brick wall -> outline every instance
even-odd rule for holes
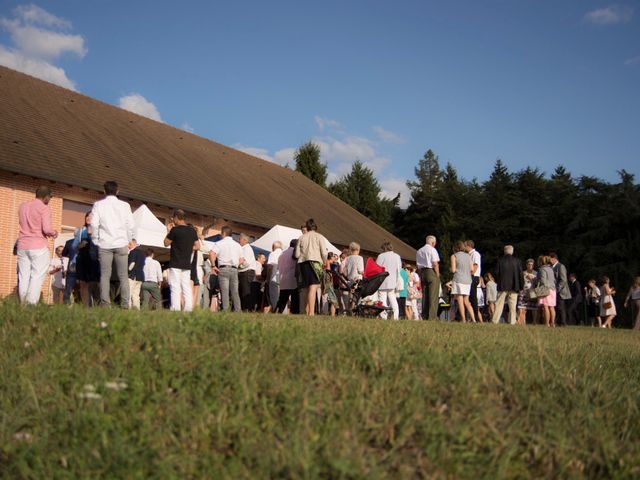
[[[51,209],[54,228],[61,230],[63,199],[84,203],[92,203],[101,198],[102,193],[81,188],[10,173],[5,171],[0,171],[0,231],[0,298],[13,294],[16,290],[17,285],[16,266],[16,258],[13,254],[13,247],[19,233],[18,218],[18,208],[20,204],[34,198],[35,189],[41,185],[47,185],[52,188],[54,196],[49,205]],[[187,222],[199,227],[214,224],[218,230],[225,224],[230,225],[235,232],[242,232],[258,237],[265,233],[267,229],[240,223],[227,221],[226,219],[187,212]],[[173,209],[169,206],[147,204],[150,210],[158,217],[169,220]],[[44,300],[48,300],[49,279],[47,278],[43,287]],[[133,211],[144,202],[136,201],[129,201]],[[49,247],[53,251],[53,241],[49,240]]]

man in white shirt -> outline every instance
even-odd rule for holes
[[[209,253],[212,266],[218,261],[218,267],[213,267],[213,271],[217,270],[218,274],[222,304],[224,310],[230,311],[230,294],[233,301],[233,309],[237,312],[241,311],[241,305],[238,282],[238,266],[244,262],[243,251],[241,245],[232,239],[232,229],[228,226],[224,226],[221,230],[222,239],[212,245]]]
[[[390,306],[393,311],[393,319],[399,320],[399,306],[397,301],[396,292],[398,277],[402,268],[402,262],[401,258],[397,253],[393,252],[393,247],[390,241],[385,241],[382,246],[383,252],[376,258],[376,263],[384,268],[389,274],[380,286],[378,292],[378,299],[382,302],[385,307]],[[380,316],[385,320],[388,315],[386,311],[383,311]]]
[[[437,314],[439,305],[440,279],[440,272],[439,268],[440,258],[436,248],[436,237],[432,235],[426,236],[426,244],[417,251],[416,259],[416,263],[420,272],[421,280],[423,287],[422,310],[423,316],[430,320],[438,320]],[[427,291],[424,291],[425,287]]]
[[[155,251],[150,248],[146,250],[146,257],[143,270],[144,272],[144,281],[141,288],[143,299],[143,308],[147,308],[149,305],[149,299],[152,297],[151,308],[160,308],[162,303],[161,286],[163,279],[163,275],[161,265],[154,257]]]
[[[279,297],[279,293],[280,289],[279,284],[278,259],[282,253],[282,245],[280,241],[275,241],[272,245],[272,251],[269,255],[267,262],[267,273],[265,276],[265,281],[268,281],[268,285],[269,299],[272,311],[275,311]]]
[[[128,276],[128,254],[136,235],[134,220],[130,206],[127,202],[122,201],[117,198],[118,190],[118,184],[114,181],[107,181],[104,185],[105,198],[96,202],[93,206],[91,223],[92,227],[92,240],[99,248],[101,305],[111,305],[110,292],[110,285],[112,266],[115,260],[116,273],[120,284],[121,307],[128,310],[130,301],[130,290]]]
[[[251,284],[255,277],[255,265],[256,261],[254,253],[249,243],[250,239],[248,235],[242,233],[239,239],[239,243],[242,248],[242,255],[245,261],[240,264],[238,268],[239,292],[243,311],[250,311],[253,303],[252,301]]]
[[[476,318],[482,323],[482,317],[479,313],[478,302],[478,286],[481,274],[481,255],[475,248],[475,244],[473,240],[470,239],[465,241],[465,250],[471,257],[471,263],[472,283],[471,283],[469,299]]]
[[[55,254],[50,263],[49,273],[52,275],[51,286],[53,297],[53,304],[59,304],[63,303],[63,295],[66,284],[66,275],[68,268],[68,263],[69,259],[67,257],[63,257],[62,254],[64,247],[61,245],[55,249]]]

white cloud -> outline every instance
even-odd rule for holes
[[[321,150],[321,158],[329,165],[329,170],[340,175],[343,175],[349,172],[353,163],[358,160],[378,174],[389,164],[389,159],[379,155],[376,150],[374,142],[367,138],[356,136],[348,136],[341,140],[330,137],[313,138],[314,143],[318,144]]]
[[[193,127],[189,124],[189,123],[185,122],[180,126],[180,129],[190,133],[194,133],[195,131]]]
[[[0,64],[56,84],[72,90],[76,89],[75,83],[67,77],[66,72],[52,62],[64,54],[71,54],[82,59],[87,53],[84,37],[80,35],[66,33],[59,31],[71,29],[71,22],[54,15],[35,5],[24,5],[14,9],[14,18],[10,19],[0,16],[0,28],[6,30],[11,38],[12,46],[0,45]]]
[[[630,6],[624,6],[612,5],[607,7],[590,11],[584,15],[584,20],[592,24],[605,26],[609,25],[613,25],[621,23],[627,23],[631,20],[634,11]]]
[[[406,139],[402,136],[398,134],[391,131],[387,130],[380,126],[375,126],[371,128],[380,138],[382,140],[389,143],[401,144],[406,142]]]
[[[274,162],[284,166],[288,164],[293,167],[294,161],[294,156],[297,149],[289,147],[291,148],[285,148],[277,151],[274,155]]]
[[[148,118],[161,122],[162,120],[159,112],[157,108],[154,104],[138,93],[132,93],[132,94],[124,96],[119,99],[118,106],[121,108]]]
[[[22,72],[71,90],[76,90],[75,83],[69,79],[63,69],[42,60],[30,58],[14,50],[10,50],[0,45],[0,64],[12,69]]]
[[[268,149],[263,148],[247,146],[240,144],[234,144],[233,148],[248,154],[262,159],[270,162],[274,161],[273,157],[269,155]]]
[[[640,56],[638,56],[631,58],[628,59],[623,63],[627,66],[633,66],[640,65]]]
[[[35,5],[32,4],[28,5],[22,5],[17,7],[13,12],[26,23],[43,25],[49,27],[64,29],[69,29],[72,27],[71,22],[56,16]]]
[[[10,22],[6,28],[10,32],[12,40],[17,49],[27,55],[32,57],[50,60],[60,57],[63,53],[70,53],[82,58],[87,54],[83,36],[63,33],[52,31],[30,26],[16,26],[14,22]]]
[[[340,128],[341,124],[335,120],[330,119],[321,117],[316,115],[314,118],[314,120],[320,131],[324,131],[327,128]]]
[[[277,151],[272,155],[270,153],[268,149],[264,148],[244,145],[240,143],[235,143],[233,148],[248,154],[270,162],[284,166],[288,164],[292,166],[296,149],[292,147],[281,149]]]
[[[399,206],[404,209],[408,207],[410,199],[410,192],[406,184],[406,180],[398,178],[389,177],[380,180],[381,192],[381,196],[393,199],[399,192],[400,196]]]

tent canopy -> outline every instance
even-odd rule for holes
[[[251,245],[267,251],[271,251],[272,246],[275,241],[281,241],[284,250],[288,247],[292,239],[298,239],[302,234],[300,229],[280,225],[276,225],[261,237],[253,242]],[[326,239],[326,244],[328,251],[340,255],[341,251],[338,249],[327,240]]]
[[[166,248],[164,244],[164,240],[167,234],[167,228],[150,210],[147,206],[143,204],[133,213],[133,215],[137,231],[136,239],[138,244],[153,247]]]

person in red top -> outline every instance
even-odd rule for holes
[[[50,253],[48,245],[48,238],[56,238],[58,233],[52,226],[51,212],[48,205],[52,197],[52,190],[46,186],[39,186],[36,191],[36,198],[20,205],[18,213],[19,219],[19,235],[17,245],[18,283],[18,292],[21,303],[34,305],[38,303],[41,293],[42,285],[49,268],[50,258]]]

